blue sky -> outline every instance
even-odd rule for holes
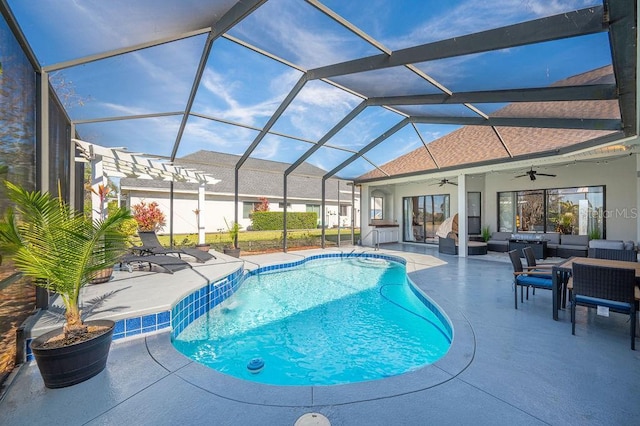
[[[376,54],[381,52],[321,13],[311,3],[298,0],[270,0],[228,33],[232,37],[274,55],[288,63],[279,62],[223,37],[214,43],[192,110],[200,116],[189,118],[177,156],[183,156],[202,149],[242,155],[305,70]],[[59,0],[51,2],[8,0],[11,8],[43,66],[160,38],[172,33],[206,27],[229,8],[233,1],[178,0],[112,0]],[[73,120],[178,112],[185,108],[206,37],[201,35],[52,73],[54,83],[61,81],[77,95],[67,109]],[[395,50],[601,4],[592,0],[467,0],[445,1],[327,0],[321,3],[379,42],[386,49]],[[417,64],[416,68],[454,92],[544,86],[561,79],[612,63],[606,32],[589,36]],[[252,156],[278,161],[293,162],[362,101],[361,97],[322,81],[309,81],[271,130],[275,133],[264,138]],[[76,125],[82,139],[106,146],[125,147],[133,151],[170,156],[180,123],[180,116],[160,117]],[[380,107],[369,107],[307,161],[329,171],[352,154],[348,150],[360,149],[403,119],[401,115]],[[337,77],[332,81],[364,96],[438,93],[438,89],[406,67]],[[423,145],[413,128],[406,127],[366,155],[369,161],[380,165]],[[408,112],[433,115],[473,115],[471,111],[456,105],[407,108]],[[427,143],[454,130],[456,126],[418,125],[420,133]],[[362,159],[338,174],[346,178],[359,176],[374,167]],[[479,107],[489,114],[502,105],[484,105]]]

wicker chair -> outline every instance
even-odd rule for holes
[[[540,272],[546,272],[550,276],[551,270],[554,265],[553,263],[545,263],[537,264],[535,256],[533,249],[528,246],[521,249],[523,253],[527,263],[528,269],[533,270]]]
[[[631,350],[635,350],[636,314],[636,305],[634,292],[636,284],[635,270],[631,269],[616,268],[573,263],[573,270],[571,304],[572,335],[575,335],[575,313],[576,305],[581,305],[589,307],[606,306],[612,311],[630,315]]]
[[[596,258],[612,260],[617,260],[626,261],[637,262],[637,254],[635,250],[618,249],[596,248],[588,248],[588,257],[592,258]]]
[[[517,290],[519,285],[520,287],[521,304],[524,302],[524,288],[527,287],[527,300],[528,298],[528,287],[552,290],[552,280],[549,275],[549,271],[537,271],[533,270],[528,267],[525,269],[522,264],[518,250],[513,250],[508,253],[513,267],[514,283],[514,295],[515,309],[517,309]]]

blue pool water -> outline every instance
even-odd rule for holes
[[[276,385],[328,385],[373,380],[404,373],[434,362],[446,354],[451,342],[451,329],[415,294],[408,281],[404,265],[387,260],[361,257],[312,260],[287,270],[259,274],[248,277],[235,294],[192,323],[173,340],[174,347],[189,357],[219,371],[239,378]]]

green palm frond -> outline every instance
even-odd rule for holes
[[[0,224],[0,249],[13,255],[15,265],[24,275],[37,279],[36,283],[61,295],[67,309],[77,309],[80,290],[93,276],[97,271],[114,265],[126,250],[127,236],[118,230],[122,222],[132,217],[126,209],[115,210],[106,220],[89,221],[82,214],[71,209],[64,203],[48,194],[35,191],[27,191],[11,183],[6,182],[9,197],[15,203],[15,210],[8,209],[3,220]]]

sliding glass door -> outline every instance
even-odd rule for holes
[[[450,197],[447,193],[443,195],[428,195],[409,197],[403,198],[403,241],[414,242],[424,242],[435,241],[435,233],[444,220],[450,216]]]

